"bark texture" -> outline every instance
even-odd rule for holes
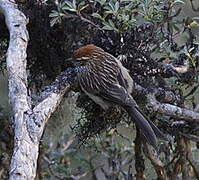
[[[61,100],[63,95],[70,86],[67,79],[63,79],[61,76],[70,77],[69,73],[67,74],[63,74],[48,88],[41,94],[46,97],[40,101],[37,106],[32,109],[31,104],[31,99],[28,94],[27,85],[26,57],[27,57],[26,51],[29,38],[28,33],[26,27],[28,20],[22,12],[18,10],[17,6],[14,1],[2,0],[0,3],[0,7],[3,12],[5,16],[6,23],[10,33],[9,47],[7,51],[7,55],[6,60],[9,85],[9,99],[13,115],[14,129],[15,134],[14,139],[14,148],[10,166],[9,179],[14,180],[20,179],[21,180],[26,179],[30,180],[35,178],[36,174],[38,153],[40,140],[44,129],[45,123],[49,118],[59,104]],[[64,82],[64,87],[60,89],[60,81]]]

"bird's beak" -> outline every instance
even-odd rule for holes
[[[75,63],[76,61],[76,59],[74,58],[69,58],[64,61],[67,63]]]
[[[75,58],[67,58],[69,59],[65,59],[63,63],[64,63],[65,66],[69,67],[73,66],[71,67],[77,66],[77,63]]]
[[[66,58],[64,62],[67,64],[69,64],[75,66],[81,66],[82,64],[82,63],[81,59],[77,58],[68,58],[67,60]]]

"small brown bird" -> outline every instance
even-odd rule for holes
[[[156,127],[154,123],[145,117],[139,108],[137,104],[131,95],[133,83],[133,81],[126,68],[122,65],[120,61],[110,54],[106,52],[102,49],[92,44],[82,47],[73,52],[73,59],[78,62],[83,66],[82,70],[78,72],[78,80],[80,85],[82,89],[92,100],[98,104],[105,110],[115,105],[119,105],[127,111],[148,142],[150,144],[155,148],[157,148],[157,137],[164,138],[164,136],[160,130]]]

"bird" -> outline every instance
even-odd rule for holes
[[[129,115],[135,124],[139,129],[145,138],[147,142],[151,145],[156,149],[158,148],[157,138],[165,139],[164,135],[153,122],[146,117],[139,107],[131,94],[133,87],[133,80],[130,75],[128,70],[124,67],[120,61],[112,55],[106,52],[101,48],[92,44],[88,44],[74,51],[71,59],[78,63],[82,68],[77,74],[77,79],[80,86],[83,92],[96,103],[102,107],[105,111],[114,106],[119,106],[126,110]]]

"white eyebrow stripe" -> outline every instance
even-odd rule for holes
[[[79,59],[83,60],[89,60],[89,57],[84,56]]]

